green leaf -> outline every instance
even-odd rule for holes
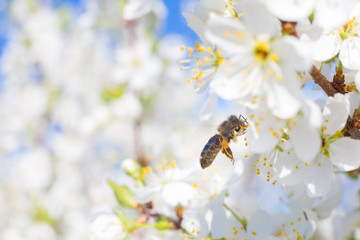
[[[120,84],[112,88],[104,88],[101,94],[101,96],[104,102],[108,103],[112,101],[113,100],[118,99],[124,94],[126,89],[126,85],[124,84]]]
[[[143,187],[144,185],[144,183],[142,177],[142,168],[140,164],[136,161],[132,159],[127,159],[122,162],[122,166],[126,174],[127,174],[133,178],[137,183],[139,186]]]
[[[34,217],[35,221],[40,222],[48,223],[48,224],[53,226],[55,225],[55,221],[50,215],[48,211],[43,207],[39,205],[37,205],[35,206]]]
[[[315,10],[315,8],[310,15],[308,17],[309,20],[311,24],[312,24],[314,20]]]
[[[128,187],[124,185],[117,185],[116,183],[109,179],[108,182],[108,183],[111,187],[113,190],[117,200],[120,206],[127,208],[133,208],[137,206],[137,204],[133,198],[133,196],[134,194],[130,191]]]
[[[155,228],[159,230],[166,230],[171,228],[172,224],[166,217],[160,217],[156,220],[155,224]]]

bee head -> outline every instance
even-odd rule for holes
[[[248,126],[247,120],[244,116],[240,115],[237,119],[237,121],[235,131],[237,132],[241,131],[241,133],[244,133],[246,129]]]

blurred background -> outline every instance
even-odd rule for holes
[[[110,178],[121,182],[121,162],[126,159],[134,159],[144,166],[162,163],[164,159],[176,160],[179,166],[199,166],[199,155],[205,143],[216,132],[216,126],[235,110],[222,104],[215,112],[215,120],[206,123],[200,122],[198,114],[207,96],[194,94],[192,85],[186,82],[189,73],[180,70],[179,60],[187,57],[179,50],[182,45],[193,46],[197,36],[187,27],[181,12],[191,9],[195,1],[153,1],[151,6],[142,6],[124,19],[125,0],[0,0],[0,135],[0,239],[8,240],[27,239],[91,239],[88,225],[92,213],[107,210],[111,212],[117,201],[106,181]]]

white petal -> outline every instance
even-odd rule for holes
[[[204,29],[205,25],[201,19],[196,15],[191,13],[185,12],[183,14],[187,22],[187,24],[198,36],[202,41],[204,43],[206,43],[207,42],[204,36]]]
[[[300,107],[300,103],[298,99],[292,94],[289,92],[287,88],[280,84],[274,83],[273,82],[272,87],[272,88],[268,90],[268,100],[267,98],[268,107],[271,109],[273,114],[278,117],[281,118],[285,119],[293,117],[298,111]]]
[[[276,161],[274,168],[276,171],[279,178],[279,181],[283,184],[288,185],[292,185],[300,183],[309,175],[309,170],[307,166],[306,166],[304,162],[300,161],[293,151],[284,150],[286,151],[279,153],[278,159]]]
[[[305,100],[301,110],[304,115],[304,116],[309,122],[310,126],[314,127],[318,129],[321,127],[322,121],[322,116],[320,107],[315,103],[313,101]]]
[[[277,17],[282,20],[287,21],[297,21],[304,18],[308,17],[313,9],[314,5],[314,1],[312,0],[304,0],[300,1],[294,0],[273,0],[271,1],[264,1],[267,5],[271,12]]]
[[[143,16],[149,12],[151,11],[153,5],[153,1],[147,0],[130,0],[125,6],[124,11],[124,15],[123,15],[125,20],[132,20]]]
[[[216,107],[218,99],[218,97],[216,94],[212,93],[209,97],[204,105],[200,111],[199,116],[200,120],[204,121],[205,120],[209,120],[209,119],[214,111]]]
[[[222,203],[216,205],[213,210],[213,216],[211,224],[211,236],[215,239],[219,239],[223,237],[224,237],[226,229],[227,221],[227,219],[225,211]]]
[[[335,134],[337,130],[342,130],[345,125],[346,122],[349,114],[350,108],[350,104],[348,100],[345,95],[339,94],[335,94],[334,98],[333,96],[328,98],[325,106],[323,112],[323,116],[324,134],[329,135]]]
[[[297,126],[294,126],[289,133],[290,135],[290,141],[293,143],[295,152],[299,159],[303,161],[312,161],[313,159],[318,153],[321,147],[321,138],[317,129],[309,125],[307,121],[302,117],[297,117],[295,121],[297,121]]]
[[[348,171],[353,170],[359,167],[360,167],[360,140],[349,138],[351,137],[343,137],[330,144],[329,151],[331,160],[334,165],[343,170]]]
[[[353,92],[346,94],[347,99],[348,98],[350,105],[350,112],[349,112],[351,116],[354,112],[356,108],[357,109],[359,108],[360,100],[360,94],[357,92]],[[359,76],[359,81],[360,79],[360,74]],[[359,87],[358,89],[360,89]]]
[[[307,71],[311,68],[312,62],[311,55],[307,47],[297,39],[293,37],[287,36],[281,40],[275,41],[273,46],[275,51],[279,56],[283,64],[290,65],[292,69],[299,71]]]
[[[261,210],[257,210],[251,217],[247,226],[247,231],[251,237],[251,239],[255,239],[253,233],[256,233],[256,239],[268,239],[272,229],[272,223],[270,215],[265,211]]]
[[[249,122],[250,128],[247,132],[247,136],[249,144],[251,151],[258,153],[262,153],[272,150],[279,141],[278,136],[274,136],[273,132],[268,130],[271,128],[275,133],[280,133],[281,126],[283,128],[283,122],[279,121],[272,115],[268,115],[266,121]]]
[[[234,20],[234,19],[221,16],[212,13],[207,23],[205,31],[205,38],[211,43],[217,46],[221,49],[227,53],[232,54],[235,52],[239,52],[248,51],[248,35],[247,30],[243,24],[239,21]]]
[[[320,156],[318,157],[318,161],[313,161],[310,166],[311,170],[310,176],[306,179],[304,179],[305,183],[307,186],[307,191],[309,196],[311,197],[315,197],[322,196],[326,194],[327,194],[330,189],[332,176],[333,176],[333,172],[331,163],[330,159],[324,156]],[[319,167],[318,163],[320,162],[322,163]]]
[[[263,3],[255,0],[250,1],[243,1],[243,11],[245,14],[241,18],[250,31],[257,35],[267,33],[270,35],[268,36],[280,35],[280,21],[273,16],[268,10]]]
[[[153,187],[149,186],[149,187],[144,188],[140,190],[136,191],[135,192],[134,200],[139,203],[146,203],[154,199],[154,198],[160,191],[161,190],[160,187]]]
[[[347,39],[342,42],[339,57],[344,67],[349,68],[347,69],[359,70],[360,68],[360,38],[358,37],[348,37]]]
[[[314,22],[328,29],[332,29],[340,27],[345,23],[347,19],[351,19],[350,18],[349,14],[354,7],[355,0],[316,0],[316,9],[314,17]]]
[[[181,227],[185,229],[188,233],[193,233],[195,236],[198,232],[204,235],[207,235],[209,231],[209,228],[204,216],[204,213],[203,213],[199,211],[191,210],[185,210],[183,214],[183,220],[181,223]]]
[[[356,88],[359,89],[360,89],[360,70],[355,76],[355,80]]]
[[[337,33],[325,33],[316,41],[310,44],[313,57],[313,59],[317,61],[325,61],[332,58],[333,57],[339,52],[340,48],[340,44],[341,40],[339,34]]]
[[[171,206],[175,206],[179,204],[186,206],[190,200],[194,197],[195,192],[193,187],[190,185],[186,183],[182,182],[171,182],[167,184],[166,184],[163,189],[163,197],[166,202]]]
[[[321,219],[328,218],[330,215],[333,209],[339,205],[342,200],[342,188],[340,183],[339,178],[334,177],[332,180],[330,192],[327,195],[322,201],[321,203],[316,206],[316,212]]]

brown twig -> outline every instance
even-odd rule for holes
[[[321,87],[328,96],[334,96],[336,92],[336,91],[334,88],[324,75],[313,65],[311,71],[309,72],[312,77],[313,77],[315,82]]]
[[[324,75],[313,65],[309,73],[313,77],[315,82],[323,89],[328,96],[334,96],[336,92],[334,88]],[[298,38],[298,35],[296,29],[296,22],[293,22],[281,21],[282,29],[282,33],[288,35],[294,36],[294,37]]]

